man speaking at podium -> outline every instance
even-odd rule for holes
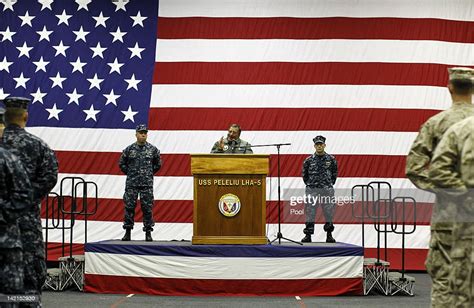
[[[210,153],[218,153],[241,154],[253,154],[250,143],[240,139],[241,129],[238,124],[232,124],[229,128],[227,138],[221,137],[221,139],[215,143]]]

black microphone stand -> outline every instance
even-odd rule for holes
[[[278,231],[276,237],[276,238],[269,242],[271,244],[277,240],[278,240],[278,244],[282,245],[281,244],[281,240],[283,239],[288,241],[299,245],[303,245],[302,243],[292,240],[288,238],[284,237],[281,231],[281,196],[280,175],[280,147],[282,146],[291,145],[291,143],[280,143],[278,144],[257,145],[253,145],[250,147],[257,147],[276,146],[277,150],[277,169],[278,203]]]

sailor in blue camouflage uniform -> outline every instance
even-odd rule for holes
[[[305,204],[306,226],[303,231],[305,235],[301,242],[311,242],[311,235],[314,234],[314,228],[317,206],[321,204],[325,219],[324,231],[327,233],[326,242],[330,243],[334,243],[335,239],[331,236],[334,229],[333,218],[335,209],[334,194],[334,190],[333,186],[336,181],[338,172],[337,161],[333,156],[325,152],[326,143],[325,145],[326,138],[318,134],[313,140],[316,152],[304,160],[302,171],[303,180],[306,186],[305,192],[306,196],[311,196]],[[318,202],[314,204],[312,200],[317,197]]]
[[[27,108],[30,101],[28,98],[14,97],[7,97],[4,101],[5,109],[5,120],[6,126],[3,133],[2,140],[3,146],[18,157],[27,173],[32,187],[32,208],[23,215],[19,220],[19,224],[23,246],[25,294],[35,294],[40,295],[42,287],[46,278],[46,267],[42,229],[40,214],[40,204],[42,199],[47,196],[57,182],[58,168],[58,163],[55,154],[44,141],[28,132],[24,129],[28,119],[28,115]],[[33,306],[41,306],[39,302]]]
[[[134,215],[138,196],[140,196],[141,207],[143,215],[143,229],[146,241],[152,241],[151,233],[153,230],[154,222],[152,209],[154,197],[153,192],[153,176],[161,167],[160,151],[154,146],[147,142],[147,128],[145,124],[141,124],[136,127],[136,137],[137,141],[124,149],[120,157],[119,166],[123,173],[127,175],[125,191],[123,199],[125,204],[125,214],[123,227],[126,231],[122,241],[131,241],[131,231],[134,225]]]
[[[27,174],[18,158],[0,145],[0,293],[5,294],[14,294],[16,295],[24,293],[23,248],[18,222],[18,218],[31,209],[31,185]],[[18,304],[10,303],[3,303],[2,307],[18,307]]]

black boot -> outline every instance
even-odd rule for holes
[[[301,241],[301,242],[305,243],[309,243],[313,240],[311,240],[311,236],[310,234],[306,234],[305,236]]]
[[[332,236],[332,232],[327,232],[326,242],[329,243],[335,243],[336,241]]]
[[[131,229],[126,229],[125,235],[123,236],[122,241],[130,241],[131,239]]]
[[[150,242],[153,241],[151,234],[151,231],[146,231],[145,236],[145,240]]]

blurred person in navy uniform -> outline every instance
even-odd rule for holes
[[[2,137],[4,128],[5,128],[4,120],[4,116],[5,110],[4,108],[0,107],[0,138]],[[0,140],[1,142],[1,138]]]
[[[241,139],[240,140],[241,131],[241,127],[237,124],[233,124],[228,128],[228,133],[226,138],[222,137],[219,141],[215,142],[211,150],[211,153],[221,153],[242,154],[253,154],[250,143]]]
[[[314,228],[317,206],[321,204],[325,220],[324,230],[327,234],[325,242],[332,243],[336,242],[332,235],[334,229],[333,218],[335,209],[334,194],[334,190],[333,186],[336,182],[338,171],[337,161],[333,156],[325,152],[326,143],[325,145],[326,138],[318,134],[313,140],[315,150],[314,154],[306,158],[303,164],[302,173],[303,180],[306,186],[305,195],[311,198],[306,198],[305,207],[306,222],[304,231],[305,237],[300,241],[305,242],[312,242],[311,235],[314,234]],[[315,198],[318,202],[313,202]]]
[[[0,145],[0,293],[16,295],[24,293],[24,279],[23,248],[18,220],[22,215],[31,210],[32,205],[31,198],[31,184],[27,174],[22,164],[17,157],[4,148]],[[19,305],[12,303],[9,305],[3,303],[5,307],[16,307]]]
[[[46,278],[46,265],[44,251],[44,246],[40,213],[40,204],[42,199],[47,196],[56,183],[58,174],[58,163],[54,152],[43,140],[26,131],[25,128],[28,118],[28,114],[27,110],[30,99],[19,97],[7,97],[4,101],[6,111],[4,116],[6,126],[3,133],[2,140],[3,146],[18,157],[25,169],[31,183],[32,191],[32,208],[18,219],[23,247],[25,294],[35,294],[40,295],[42,287]]]
[[[152,241],[151,233],[153,229],[154,224],[152,207],[154,199],[153,188],[153,175],[160,170],[162,162],[161,163],[160,152],[155,146],[147,142],[147,128],[145,124],[141,124],[136,127],[136,137],[137,141],[124,149],[120,157],[119,166],[122,172],[127,175],[126,182],[125,192],[123,197],[125,205],[125,214],[123,227],[126,231],[122,241],[131,241],[131,231],[134,225],[134,217],[138,196],[140,196],[141,207],[143,214],[143,229],[146,241]]]

